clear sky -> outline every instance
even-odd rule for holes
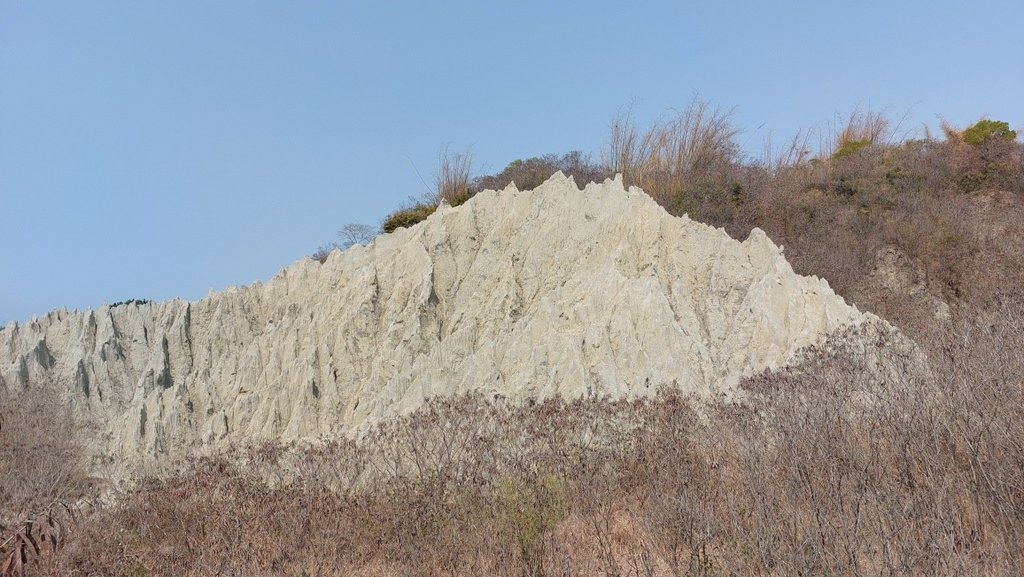
[[[631,107],[644,124],[698,97],[734,112],[745,148],[756,153],[769,130],[780,139],[858,107],[882,110],[911,129],[943,118],[963,126],[984,115],[1024,126],[1024,4],[1019,0],[946,1],[942,0],[735,2],[565,1],[463,2],[99,1],[0,0],[0,324],[63,307],[80,309],[131,298],[200,298],[212,289],[264,280],[333,237],[348,222],[375,224],[407,198],[425,193],[442,146],[473,152],[478,172],[495,172],[516,158],[577,149],[598,154],[613,116]]]

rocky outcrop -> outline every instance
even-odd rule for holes
[[[198,301],[130,304],[79,312],[58,311],[0,330],[0,378],[6,387],[35,386],[44,381],[61,383],[72,403],[103,424],[103,450],[119,456],[155,456],[198,445],[216,447],[231,441],[313,439],[352,433],[380,419],[415,409],[426,397],[476,390],[515,401],[556,395],[626,397],[648,395],[667,382],[701,396],[729,396],[742,375],[785,364],[799,350],[842,328],[879,320],[848,305],[820,278],[796,276],[778,248],[757,228],[741,243],[723,231],[668,214],[640,189],[625,190],[619,179],[580,188],[559,174],[534,191],[484,191],[457,208],[443,206],[423,223],[331,255],[324,264],[308,259],[293,264],[266,283],[225,290]]]

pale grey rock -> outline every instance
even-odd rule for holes
[[[741,376],[788,363],[801,348],[818,343],[836,330],[882,320],[848,305],[821,279],[796,275],[777,246],[756,228],[743,243],[691,219],[672,217],[639,189],[624,190],[620,178],[581,189],[559,173],[534,191],[484,191],[456,209],[445,205],[423,223],[332,254],[323,265],[307,258],[292,265],[266,283],[214,293],[199,301],[103,307],[85,312],[54,311],[25,323],[0,329],[0,379],[4,386],[32,386],[47,380],[60,383],[70,401],[102,426],[101,450],[130,460],[172,454],[191,447],[217,448],[230,442],[313,439],[353,434],[384,418],[413,410],[427,397],[478,391],[516,401],[558,395],[627,398],[649,395],[666,382],[702,397],[731,397]]]

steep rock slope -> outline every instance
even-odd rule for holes
[[[484,191],[459,208],[443,207],[425,222],[332,255],[323,265],[308,259],[293,264],[265,284],[229,289],[198,301],[104,307],[83,312],[58,311],[0,330],[0,386],[12,387],[56,383],[83,412],[102,424],[101,449],[117,456],[156,456],[199,444],[214,447],[242,440],[315,438],[348,434],[383,418],[410,410],[429,396],[477,390],[515,400],[556,395],[630,397],[650,394],[666,382],[703,396],[729,395],[742,375],[784,364],[800,349],[841,328],[880,320],[848,306],[823,280],[795,275],[779,248],[757,229],[742,243],[720,230],[668,214],[640,189],[625,190],[618,179],[580,189],[560,173],[534,191]]]

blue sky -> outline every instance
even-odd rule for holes
[[[425,193],[442,147],[473,152],[478,172],[497,172],[512,159],[578,149],[598,154],[612,117],[632,106],[634,117],[644,124],[698,97],[733,111],[745,148],[756,153],[769,130],[778,140],[858,107],[884,111],[910,129],[943,118],[963,126],[984,115],[1024,126],[1024,44],[1020,41],[1024,4],[1018,1],[704,2],[343,2],[177,1],[63,2],[0,0],[0,324],[63,307],[80,309],[131,298],[200,298],[210,290],[262,280],[330,240],[345,222],[377,223],[405,199]]]

